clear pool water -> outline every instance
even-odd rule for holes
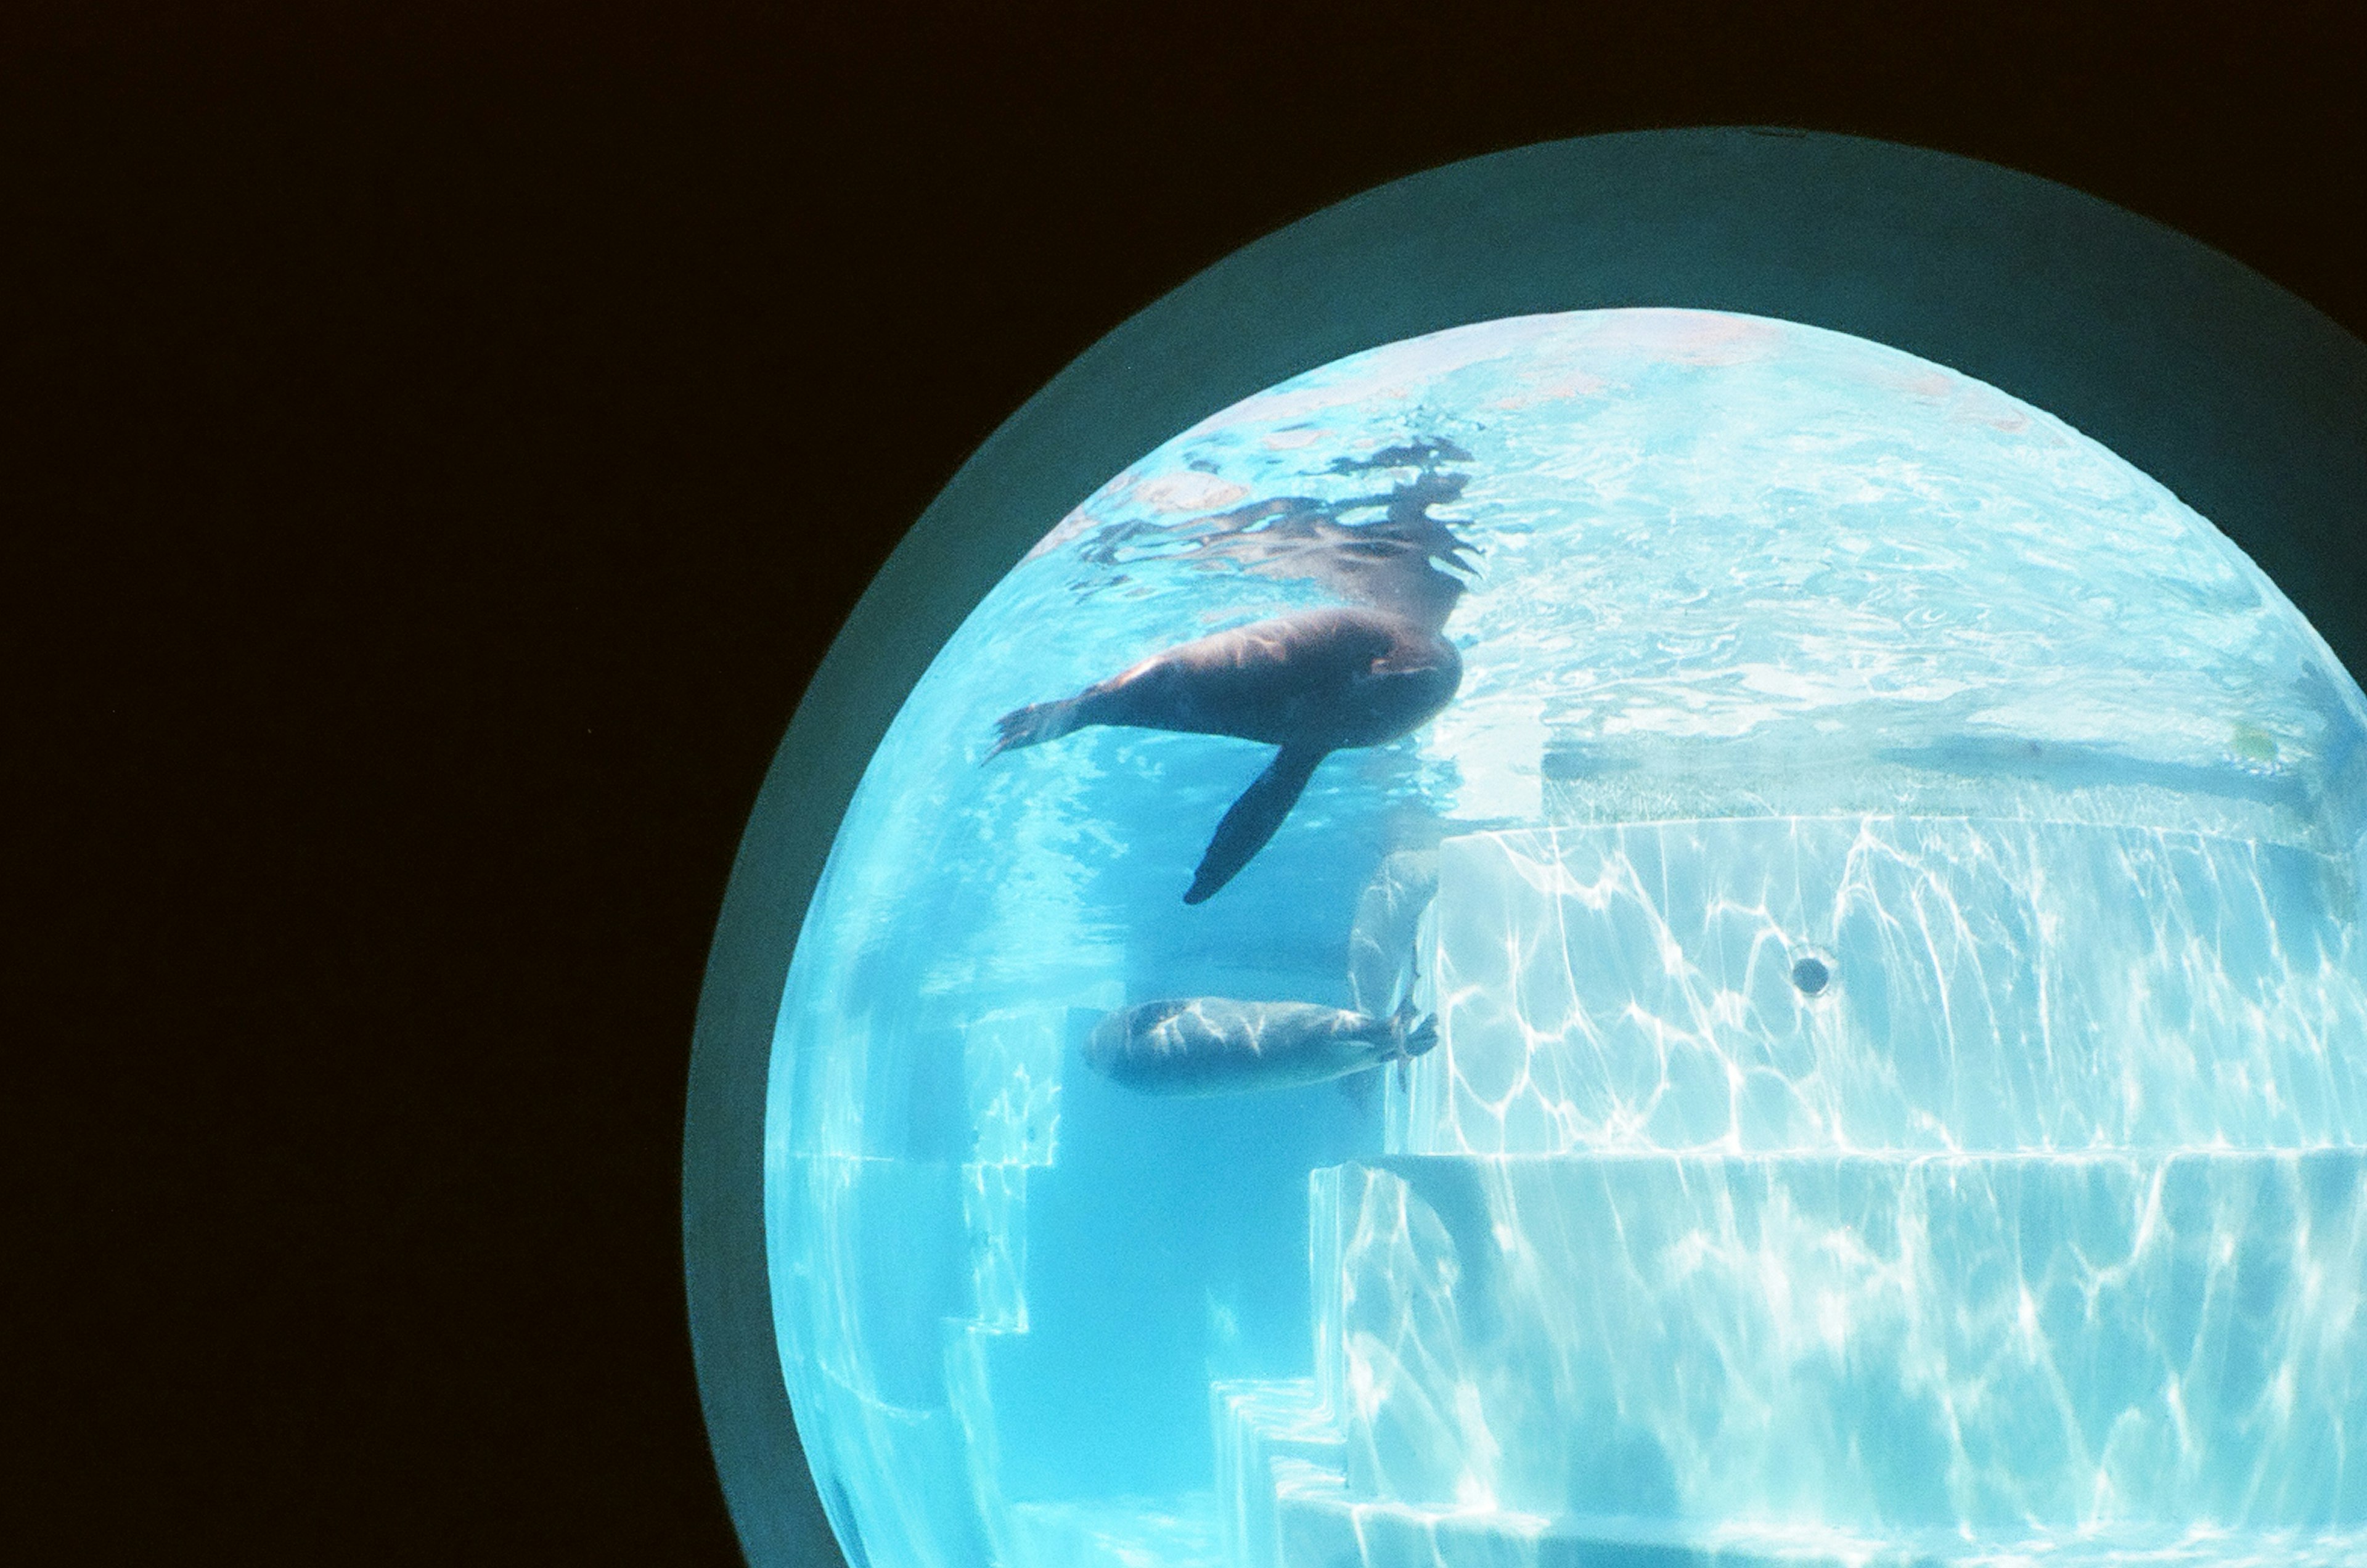
[[[2318,637],[2236,547],[2161,487],[2040,410],[1904,353],[1800,325],[1695,311],[1613,310],[1490,321],[1327,365],[1207,419],[1086,498],[973,614],[912,694],[865,775],[800,935],[779,1019],[768,1103],[766,1217],[783,1369],[818,1485],[856,1568],[1376,1568],[1673,1564],[2367,1562],[2367,702]],[[1098,726],[991,759],[997,719],[1213,632],[1323,604],[1376,604],[1443,626],[1465,666],[1457,696],[1404,739],[1331,753],[1269,842],[1206,903],[1181,901],[1211,832],[1274,748],[1229,737]],[[1175,996],[1434,1016],[1435,1049],[1336,1081],[1204,1098],[1146,1096],[1093,1069],[1083,1047],[1114,1010]]]

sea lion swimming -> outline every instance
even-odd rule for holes
[[[1023,707],[1002,716],[989,760],[1005,750],[1037,745],[1087,726],[1106,725],[1229,736],[1276,745],[1279,751],[1220,820],[1184,899],[1197,905],[1224,886],[1273,836],[1324,757],[1336,749],[1376,746],[1404,735],[1443,709],[1460,685],[1461,657],[1437,627],[1385,610],[1358,607],[1309,610],[1255,623],[1172,648],[1066,699]]]
[[[1096,1027],[1084,1051],[1089,1066],[1131,1089],[1167,1096],[1195,1096],[1314,1084],[1366,1071],[1392,1061],[1421,1055],[1437,1043],[1436,1019],[1415,1021],[1410,1003],[1388,1019],[1304,1003],[1258,1003],[1207,997],[1151,1001],[1109,1014]]]

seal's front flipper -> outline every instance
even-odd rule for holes
[[[1326,750],[1285,746],[1232,806],[1217,829],[1184,901],[1188,905],[1199,904],[1223,887],[1270,840],[1302,793]]]
[[[1370,1112],[1377,1101],[1386,1076],[1386,1068],[1377,1066],[1352,1073],[1334,1080],[1342,1095],[1360,1115]]]

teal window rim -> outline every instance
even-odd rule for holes
[[[685,1116],[683,1235],[689,1323],[709,1442],[742,1551],[758,1567],[841,1560],[799,1445],[778,1361],[764,1228],[763,1126],[773,1031],[795,937],[857,779],[904,697],[961,620],[1056,520],[1115,472],[1207,414],[1307,369],[1376,345],[1479,321],[1549,311],[1664,305],[1779,318],[1868,338],[1951,367],[2056,414],[2163,483],[2243,547],[2315,626],[2356,679],[2367,677],[2367,344],[2256,272],[2178,231],[2056,183],[1965,157],[1865,139],[1784,130],[1728,128],[1632,132],[1535,145],[1462,162],[1364,192],[1237,251],[1121,324],[1079,356],[990,436],[916,521],[849,616],[803,695],[764,782],[732,867],[697,1007]]]

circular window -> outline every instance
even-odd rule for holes
[[[1143,444],[1050,509],[906,690],[859,768],[809,899],[749,919],[778,954],[760,1076],[763,1315],[809,1483],[853,1562],[1284,1568],[1682,1551],[1988,1562],[2024,1553],[2354,1550],[2367,1510],[2330,1435],[2364,1424],[2361,1327],[2324,1299],[2367,1235],[2367,699],[2305,617],[2214,523],[2089,432],[1963,369],[1854,333],[1762,312],[1650,305],[1500,313],[1314,360]],[[952,520],[1014,502],[972,476]]]

